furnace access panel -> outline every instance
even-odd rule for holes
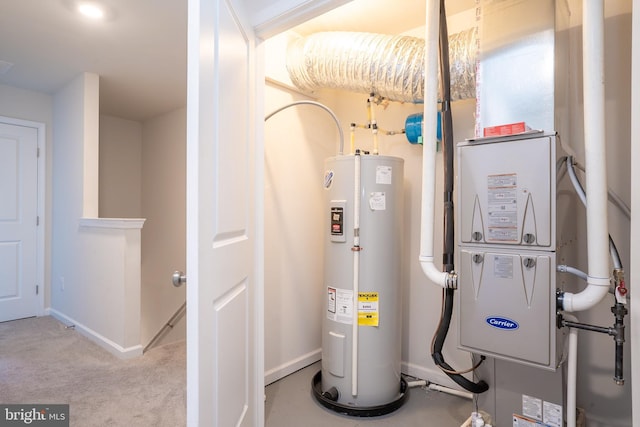
[[[457,145],[458,175],[457,231],[459,250],[459,348],[469,351],[529,365],[555,370],[556,363],[555,293],[556,285],[556,136],[539,134],[522,139],[507,139],[468,141]]]

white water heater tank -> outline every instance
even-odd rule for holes
[[[403,192],[403,160],[395,157],[356,154],[328,158],[325,163],[326,236],[324,240],[324,269],[325,299],[323,316],[322,369],[314,379],[314,394],[323,405],[342,413],[358,416],[372,416],[385,414],[399,408],[406,396],[401,378],[401,249]],[[359,230],[354,227],[356,221],[356,193],[359,200]],[[359,181],[356,175],[359,168]]]

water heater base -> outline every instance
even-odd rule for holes
[[[396,400],[386,404],[367,407],[356,407],[342,404],[325,397],[322,392],[322,384],[321,377],[322,371],[319,371],[312,379],[312,393],[315,399],[323,406],[333,411],[347,416],[364,417],[373,417],[385,415],[395,411],[403,405],[408,397],[408,388],[405,380],[401,379],[399,387],[400,394]]]

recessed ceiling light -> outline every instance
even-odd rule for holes
[[[77,9],[79,13],[86,17],[93,19],[99,20],[104,18],[105,14],[104,10],[101,6],[96,3],[90,2],[82,2],[78,4]]]

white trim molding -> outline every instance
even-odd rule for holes
[[[79,223],[80,227],[97,228],[122,229],[142,229],[146,219],[142,218],[85,218],[79,218]]]
[[[54,309],[51,308],[47,310],[51,316],[68,326],[73,326],[76,331],[77,331],[111,353],[121,359],[130,359],[143,355],[143,349],[142,345],[136,345],[125,348],[107,338],[90,328],[84,325]]]

